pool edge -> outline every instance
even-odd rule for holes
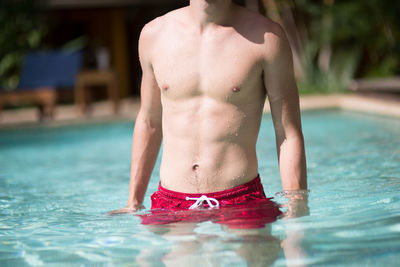
[[[119,114],[113,114],[111,107],[108,102],[98,102],[93,105],[93,111],[90,117],[83,117],[79,115],[74,105],[62,105],[58,106],[54,120],[43,122],[37,122],[37,112],[35,108],[24,108],[12,110],[4,110],[0,116],[0,129],[18,128],[22,127],[53,126],[77,124],[98,123],[103,122],[135,120],[141,103],[139,98],[128,98],[121,101],[121,108]],[[300,107],[302,111],[310,110],[329,109],[339,109],[393,117],[400,117],[400,101],[396,99],[380,98],[352,93],[348,94],[314,95],[300,96]],[[270,113],[269,101],[267,100],[264,107],[264,113]]]

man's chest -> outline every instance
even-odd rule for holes
[[[251,90],[259,89],[262,79],[262,52],[259,45],[252,43],[241,36],[229,35],[230,36],[214,37],[199,39],[189,37],[179,38],[175,36],[157,44],[152,58],[154,74],[164,97],[175,99],[186,98],[201,95],[206,95],[213,98],[228,100],[232,97],[236,98]]]

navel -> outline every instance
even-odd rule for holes
[[[232,88],[232,91],[235,92],[240,92],[240,88],[235,86],[235,87]]]
[[[192,170],[194,171],[198,170],[199,166],[199,164],[195,163],[194,165],[193,163]]]

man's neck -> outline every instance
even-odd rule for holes
[[[190,0],[190,10],[195,22],[201,31],[208,26],[213,25],[228,25],[232,17],[231,13],[233,12],[233,5],[230,0]]]

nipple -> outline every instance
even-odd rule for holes
[[[232,88],[232,91],[235,92],[239,92],[240,90],[240,88],[235,86],[235,87]]]
[[[163,85],[162,86],[162,90],[167,91],[169,88],[170,87],[166,84],[165,84]]]

